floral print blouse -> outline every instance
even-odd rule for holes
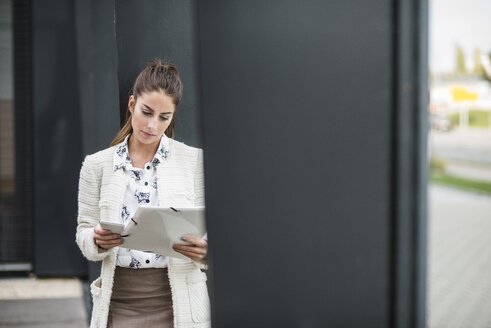
[[[133,167],[130,158],[127,144],[130,134],[121,143],[116,146],[113,161],[115,170],[121,169],[130,178],[125,192],[121,214],[121,222],[125,225],[130,221],[139,206],[159,206],[156,169],[159,164],[167,159],[169,146],[169,138],[163,134],[160,141],[157,151],[153,158],[145,164],[143,169],[139,168]],[[125,248],[123,244],[119,249],[117,256],[117,266],[136,269],[149,268],[163,268],[167,266],[167,256],[163,256],[158,254]]]

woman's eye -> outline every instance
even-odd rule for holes
[[[145,111],[141,111],[145,114],[143,115],[151,116],[152,114],[152,113]]]
[[[166,121],[170,118],[167,117],[160,117],[161,120]]]

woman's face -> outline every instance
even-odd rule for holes
[[[169,126],[174,115],[175,107],[171,97],[167,95],[162,91],[151,91],[153,92],[143,93],[135,100],[134,95],[130,96],[128,107],[132,115],[132,121],[133,134],[136,140],[144,144],[152,144],[160,141],[161,136]]]

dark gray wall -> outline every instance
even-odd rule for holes
[[[183,98],[178,109],[174,138],[194,146],[201,146],[201,139],[199,125],[199,98],[197,56],[197,41],[196,0],[148,0],[143,2],[136,0],[121,0],[116,2],[116,26],[119,63],[120,106],[123,119],[126,112],[130,89],[139,72],[145,67],[146,63],[155,58],[171,61],[178,67],[184,87]]]
[[[80,117],[82,125],[82,141],[84,154],[89,154],[108,147],[110,143],[119,130],[119,108],[118,65],[118,55],[116,45],[116,34],[114,21],[115,17],[114,1],[75,0],[77,59],[79,79],[80,111]]]
[[[40,276],[82,275],[86,273],[86,265],[74,241],[75,230],[76,226],[78,179],[82,156],[81,127],[80,122],[76,47],[73,2],[60,0],[46,1],[34,0],[33,5],[33,108],[33,191],[34,265],[35,273]]]
[[[201,83],[203,108],[207,211],[214,289],[215,327],[396,327],[394,318],[404,314],[404,323],[410,326],[415,314],[406,308],[399,313],[394,306],[397,296],[413,305],[414,295],[408,292],[395,296],[397,287],[395,254],[393,247],[398,235],[393,227],[399,219],[393,194],[400,174],[412,173],[412,178],[420,177],[418,157],[399,170],[395,170],[395,149],[399,135],[392,124],[400,107],[394,107],[394,97],[401,97],[394,88],[394,81],[399,79],[395,68],[399,63],[395,32],[398,20],[394,15],[398,3],[386,0],[364,1],[251,1],[212,0],[199,2]],[[408,276],[418,280],[425,272],[413,262],[402,268]],[[399,64],[407,70],[425,70],[415,60]],[[420,95],[412,90],[405,90],[405,100],[417,100]],[[407,237],[417,238],[420,231],[400,227]],[[408,116],[416,117],[425,109],[413,107]],[[400,198],[405,202],[417,192],[414,188]],[[412,137],[418,136],[418,129],[411,128]],[[417,42],[420,35],[412,34]],[[413,204],[423,201],[417,197]]]

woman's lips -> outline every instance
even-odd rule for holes
[[[144,131],[141,132],[143,133],[145,137],[150,138],[150,137],[154,137],[155,135],[148,133]]]

